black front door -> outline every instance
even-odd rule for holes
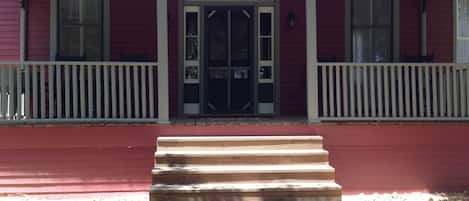
[[[238,114],[253,113],[253,71],[254,61],[253,54],[254,38],[253,7],[207,7],[205,10],[205,22],[206,26],[205,30],[206,74],[206,98],[205,108],[208,114]]]

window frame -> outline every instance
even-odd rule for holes
[[[60,12],[59,0],[50,0],[50,20],[49,55],[49,61],[56,61],[59,51],[60,51],[59,47],[60,38],[59,31],[60,31],[59,27],[61,23],[59,20]],[[102,0],[101,25],[101,57],[99,61],[110,61],[110,0]]]
[[[392,26],[391,27],[392,31],[391,32],[391,58],[390,62],[400,62],[400,0],[392,0],[391,22]],[[344,57],[346,62],[353,62],[353,31],[353,4],[352,0],[346,0],[345,3],[345,13],[344,17],[345,23],[345,45],[344,52],[345,50]]]

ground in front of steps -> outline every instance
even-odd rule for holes
[[[33,195],[2,195],[0,192],[0,201],[149,201],[149,196],[147,192],[133,192],[131,193],[113,193],[91,194],[54,195]],[[348,195],[344,195],[342,200],[345,201],[469,201],[469,191],[465,192],[459,193],[405,193],[400,194],[396,193],[390,194],[370,194]]]

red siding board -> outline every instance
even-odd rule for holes
[[[30,0],[29,3],[28,24],[28,28],[27,59],[34,61],[45,61],[49,60],[50,56],[50,7],[49,0]]]
[[[20,14],[20,5],[18,1],[8,0],[0,1],[0,60],[9,60],[11,61],[19,59],[19,37],[20,31],[19,27],[20,21],[19,22]]]
[[[402,58],[409,56],[413,56],[420,55],[420,0],[406,0],[400,2],[400,53]]]
[[[448,0],[447,1],[435,0],[428,0],[428,24],[427,28],[428,34],[428,53],[435,53],[435,58],[437,62],[453,62],[453,14],[452,1]]]
[[[146,54],[152,60],[156,60],[156,1],[152,0],[146,0],[130,3],[125,0],[113,0],[111,3],[111,56],[111,60],[116,61],[120,60],[121,55],[132,54]]]
[[[306,42],[305,7],[305,1],[303,0],[290,1],[282,0],[280,3],[280,45],[279,49],[280,53],[280,113],[284,116],[294,116],[305,115],[306,107],[306,67]],[[296,25],[293,29],[288,27],[288,15],[290,12],[296,14]]]
[[[339,61],[344,61],[345,45],[345,7],[344,0],[317,0],[317,17],[318,57],[331,56],[335,57]]]

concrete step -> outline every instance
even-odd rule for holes
[[[192,201],[196,200],[211,201],[297,201],[341,201],[341,187],[334,183],[255,183],[243,184],[219,183],[217,184],[180,185],[153,185],[150,193],[151,201]]]
[[[322,149],[322,137],[318,136],[268,136],[266,137],[237,136],[233,137],[159,137],[157,146],[159,151],[165,152],[172,151],[210,150],[219,150],[217,151],[226,150],[287,150],[310,149]]]
[[[214,166],[218,165],[222,166],[227,165],[241,165],[245,164],[256,165],[270,165],[295,164],[324,165],[328,165],[328,152],[324,150],[308,150],[303,150],[227,150],[217,151],[213,150],[207,151],[179,151],[159,152],[155,153],[155,167],[159,168],[170,167],[206,166]]]
[[[185,184],[218,183],[258,183],[281,182],[285,183],[289,182],[316,183],[334,182],[335,174],[334,168],[328,165],[273,165],[269,166],[265,165],[259,166],[224,166],[188,167],[174,168],[170,167],[164,168],[156,168],[152,170],[153,178],[153,184]]]
[[[151,201],[273,201],[341,201],[341,187],[335,183],[335,169],[328,164],[329,153],[322,149],[322,137],[316,136],[288,136],[254,137],[163,137],[158,139],[158,144],[152,176],[153,185],[150,194]]]

